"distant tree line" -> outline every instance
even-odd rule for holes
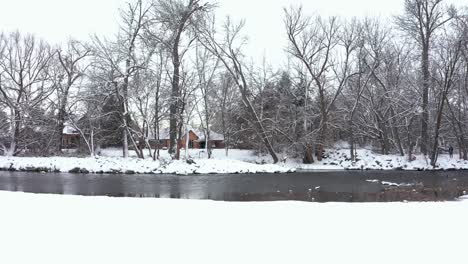
[[[461,158],[468,159],[468,8],[449,6],[442,0],[405,0],[403,14],[394,17],[391,21],[378,18],[363,18],[347,19],[306,15],[301,7],[284,8],[284,36],[289,42],[285,51],[288,59],[286,65],[269,66],[267,57],[263,63],[252,63],[242,50],[247,40],[242,31],[245,22],[228,18],[221,22],[215,18],[216,6],[200,0],[135,0],[121,8],[118,34],[110,38],[95,36],[88,42],[73,40],[57,48],[34,36],[15,32],[0,34],[0,155],[17,155],[27,152],[43,155],[61,154],[64,124],[72,125],[80,134],[88,153],[93,156],[101,146],[121,146],[123,157],[128,157],[130,148],[141,158],[149,156],[158,160],[160,151],[148,142],[159,139],[161,129],[168,126],[170,133],[170,152],[176,160],[181,156],[178,142],[191,126],[200,126],[209,140],[212,129],[226,136],[226,153],[230,147],[248,148],[269,154],[275,163],[283,156],[302,158],[305,164],[323,159],[325,149],[342,140],[350,145],[350,159],[356,159],[355,148],[369,146],[384,154],[396,153],[411,159],[414,153],[423,153],[435,165],[441,149],[450,144],[457,146]]]

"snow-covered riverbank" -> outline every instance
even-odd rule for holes
[[[0,262],[11,264],[29,264],[138,263],[188,263],[192,264],[287,263],[379,263],[383,264],[408,263],[463,263],[466,259],[466,247],[468,215],[468,201],[436,203],[407,203],[361,204],[330,203],[326,204],[293,202],[253,203],[232,203],[205,201],[92,197],[43,195],[0,192],[0,202],[2,213],[0,220]]]
[[[104,173],[147,174],[204,174],[217,173],[222,174],[245,173],[286,173],[294,170],[284,166],[268,164],[261,165],[237,160],[197,159],[192,165],[184,161],[172,161],[168,162],[154,161],[150,159],[144,159],[130,158],[126,159],[115,157],[80,158],[64,157],[36,158],[16,157],[0,157],[0,169],[4,170],[25,171],[56,172],[89,173]]]
[[[308,165],[300,164],[296,161],[289,164],[289,166],[292,166],[298,169],[315,170],[397,170],[406,170],[410,171],[419,170],[468,170],[468,161],[460,160],[456,154],[452,159],[446,154],[440,155],[437,162],[437,167],[431,167],[429,158],[422,155],[416,155],[414,161],[409,162],[407,157],[404,157],[396,155],[382,155],[374,153],[372,151],[363,149],[357,150],[357,159],[354,163],[350,158],[350,154],[348,149],[341,149],[339,150],[328,150],[326,153],[327,158],[314,164]]]
[[[190,157],[195,163],[189,164],[184,160],[172,161],[166,152],[162,152],[162,159],[156,162],[151,159],[139,159],[132,157],[125,159],[119,157],[120,151],[111,149],[102,151],[102,156],[93,158],[61,157],[0,157],[0,170],[57,172],[90,173],[165,174],[205,174],[216,173],[221,174],[244,173],[283,173],[298,170],[468,170],[468,162],[454,158],[450,158],[446,155],[440,155],[437,168],[430,167],[430,161],[423,156],[416,156],[416,161],[408,162],[406,157],[394,155],[380,155],[367,150],[358,150],[357,161],[351,162],[349,155],[349,150],[344,149],[338,150],[328,150],[326,154],[328,158],[310,165],[301,164],[300,160],[284,158],[284,162],[275,165],[271,164],[270,158],[266,156],[259,156],[248,150],[231,150],[229,156],[225,155],[224,150],[214,150],[212,159],[207,159],[203,152],[199,150],[190,150]]]

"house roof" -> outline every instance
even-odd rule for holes
[[[164,128],[159,131],[159,139],[162,140],[168,140],[170,139],[170,135],[169,130],[168,128]],[[191,129],[190,129],[198,138],[197,142],[201,142],[205,141],[205,136],[203,130]],[[213,131],[210,131],[210,140],[216,140],[216,141],[220,140],[224,140],[224,136],[221,134],[217,133]],[[154,137],[156,136],[151,134],[149,137],[151,139],[157,139]]]
[[[63,134],[68,135],[78,135],[79,133],[74,127],[68,124],[66,124],[64,125]]]
[[[217,133],[213,131],[210,131],[209,136],[210,136],[209,140],[222,141],[224,140],[224,136],[221,134]],[[202,142],[206,140],[204,131],[194,131],[194,133],[200,138],[196,141]]]

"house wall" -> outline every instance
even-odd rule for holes
[[[219,149],[225,148],[225,144],[224,141],[220,140],[215,140],[217,141],[212,141],[212,143],[214,146],[214,148]]]
[[[63,148],[68,149],[75,149],[79,147],[80,143],[80,137],[79,135],[65,134],[64,134],[62,138],[62,144]]]
[[[196,134],[191,131],[189,133],[189,139],[190,143],[189,144],[191,149],[201,149],[203,145],[201,142],[196,142],[199,138]],[[152,148],[156,148],[157,147],[161,149],[165,148],[169,149],[170,145],[170,141],[169,139],[165,139],[158,142],[155,140],[150,140],[150,144]],[[222,140],[210,140],[210,144],[215,148],[217,149],[221,149],[225,147],[224,141]],[[185,148],[186,144],[186,140],[185,136],[180,140],[178,142],[178,147],[182,149],[183,148]]]
[[[154,148],[158,147],[162,149],[162,148],[166,148],[169,149],[170,145],[170,141],[169,139],[165,139],[158,142],[155,140],[150,140],[150,144],[152,148]],[[200,144],[194,141],[198,139],[198,138],[195,133],[194,134],[191,130],[189,134],[189,139],[191,148],[199,148],[200,146]],[[185,136],[180,140],[178,142],[178,147],[181,148],[185,148],[186,144],[186,138]]]
[[[212,149],[221,149],[225,147],[224,141],[220,140],[209,140],[210,143],[208,144],[210,145]],[[205,148],[205,142],[200,142],[199,144],[198,142],[199,148]]]
[[[189,148],[199,148],[199,146],[200,146],[198,142],[194,142],[194,141],[199,139],[199,138],[196,134],[191,131],[189,131]],[[185,136],[178,142],[179,144],[179,148],[185,148],[186,144],[186,136]]]
[[[159,149],[169,148],[170,144],[170,140],[160,140],[159,142],[155,140],[149,140],[149,143],[152,149],[160,148]],[[145,146],[144,146],[145,148],[147,147]]]

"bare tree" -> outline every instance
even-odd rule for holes
[[[202,44],[220,60],[233,79],[237,86],[242,97],[242,101],[246,108],[249,115],[249,120],[252,124],[255,131],[258,136],[262,141],[273,160],[274,164],[279,161],[278,157],[273,147],[269,136],[262,122],[249,97],[251,93],[251,89],[247,80],[247,76],[244,65],[241,59],[242,55],[241,51],[242,45],[245,40],[239,39],[241,31],[244,25],[244,21],[236,25],[232,24],[229,17],[223,27],[224,31],[223,41],[218,41],[216,37],[216,31],[210,26],[206,26],[198,32]]]
[[[319,106],[320,118],[319,124],[316,131],[317,151],[317,156],[318,160],[322,159],[327,132],[330,125],[330,114],[338,97],[344,88],[348,78],[354,73],[351,73],[351,57],[356,48],[357,33],[355,25],[341,26],[335,17],[325,20],[320,17],[312,18],[304,16],[301,7],[297,8],[285,9],[285,25],[289,43],[288,52],[306,67],[308,75],[312,78]],[[311,156],[309,147],[306,152],[307,156]],[[345,55],[341,56],[337,56],[341,51]],[[308,163],[312,162],[310,159],[304,160]]]
[[[232,142],[231,141],[232,136],[235,132],[235,124],[232,122],[234,114],[238,111],[238,99],[237,92],[233,78],[230,74],[224,71],[219,73],[219,78],[216,84],[219,88],[215,92],[215,97],[218,104],[216,104],[217,114],[213,119],[214,124],[222,133],[224,137],[225,145],[225,153],[227,157],[229,154],[229,149]]]
[[[168,62],[168,59],[164,55],[164,50],[162,47],[158,52],[157,61],[156,66],[154,70],[154,74],[156,78],[154,90],[154,110],[153,121],[154,125],[153,130],[154,138],[156,142],[156,147],[153,156],[154,160],[159,159],[160,153],[160,145],[159,147],[160,138],[161,122],[167,117],[165,113],[164,109],[166,109],[168,104],[162,99],[168,97],[164,95],[165,88],[163,89],[165,84],[169,78],[167,78],[168,74],[166,70]]]
[[[438,45],[436,53],[437,71],[435,78],[437,85],[438,91],[436,92],[437,104],[434,136],[431,153],[431,164],[434,168],[437,163],[439,144],[439,138],[445,104],[448,100],[447,98],[451,90],[457,81],[457,75],[460,65],[462,41],[455,36],[446,34],[443,38],[441,43]]]
[[[0,100],[2,104],[7,106],[8,111],[10,128],[9,139],[9,146],[3,151],[7,155],[16,155],[19,151],[19,146],[23,126],[37,109],[41,106],[40,105],[52,92],[51,86],[48,80],[48,70],[49,62],[52,56],[49,46],[42,41],[38,40],[32,35],[23,36],[18,32],[7,35],[2,34],[0,37]],[[23,141],[22,149],[26,147],[28,143]]]
[[[421,131],[421,151],[424,155],[428,155],[429,137],[428,125],[429,119],[429,92],[431,80],[430,67],[430,51],[432,47],[434,35],[442,26],[452,19],[455,14],[454,7],[448,8],[443,4],[443,0],[405,0],[405,13],[396,18],[397,25],[411,37],[417,41],[421,49],[421,74],[422,78],[421,85],[422,100]]]
[[[90,49],[83,44],[75,40],[69,40],[65,50],[59,48],[56,53],[56,58],[58,62],[58,67],[57,71],[54,75],[53,81],[56,95],[57,111],[56,129],[55,133],[56,137],[56,151],[61,152],[62,150],[63,133],[64,125],[68,118],[69,113],[68,110],[70,95],[73,86],[79,82],[85,75],[86,70],[89,64],[86,60],[90,53]]]
[[[121,106],[120,109],[122,132],[123,157],[129,157],[129,138],[140,159],[142,153],[132,131],[131,122],[131,110],[129,106],[130,83],[137,72],[148,64],[148,57],[152,56],[152,52],[143,54],[137,50],[146,44],[142,39],[143,32],[149,22],[149,15],[152,5],[145,4],[142,0],[139,0],[134,3],[128,3],[126,9],[122,10],[121,15],[122,21],[119,34],[114,42],[94,37],[94,42],[96,63],[101,64],[103,83],[113,83],[115,94],[120,101]]]
[[[211,7],[208,3],[202,4],[200,0],[154,0],[154,7],[152,17],[154,23],[149,33],[156,41],[164,44],[170,53],[172,64],[172,87],[170,105],[170,115],[169,119],[170,127],[170,145],[169,152],[176,155],[177,160],[179,158],[177,149],[178,128],[181,115],[181,93],[180,89],[181,75],[181,67],[184,56],[194,40],[195,39],[188,34],[191,27],[196,27],[196,19],[200,13],[204,13],[209,11]],[[188,41],[183,39],[184,36],[188,37]]]
[[[214,80],[219,64],[219,59],[217,58],[211,53],[201,45],[197,45],[196,54],[196,60],[195,64],[197,69],[198,86],[201,94],[203,111],[198,110],[204,131],[205,149],[210,160],[212,153],[212,147],[209,143],[211,139],[211,122],[214,116],[215,112],[212,101],[213,96]]]

